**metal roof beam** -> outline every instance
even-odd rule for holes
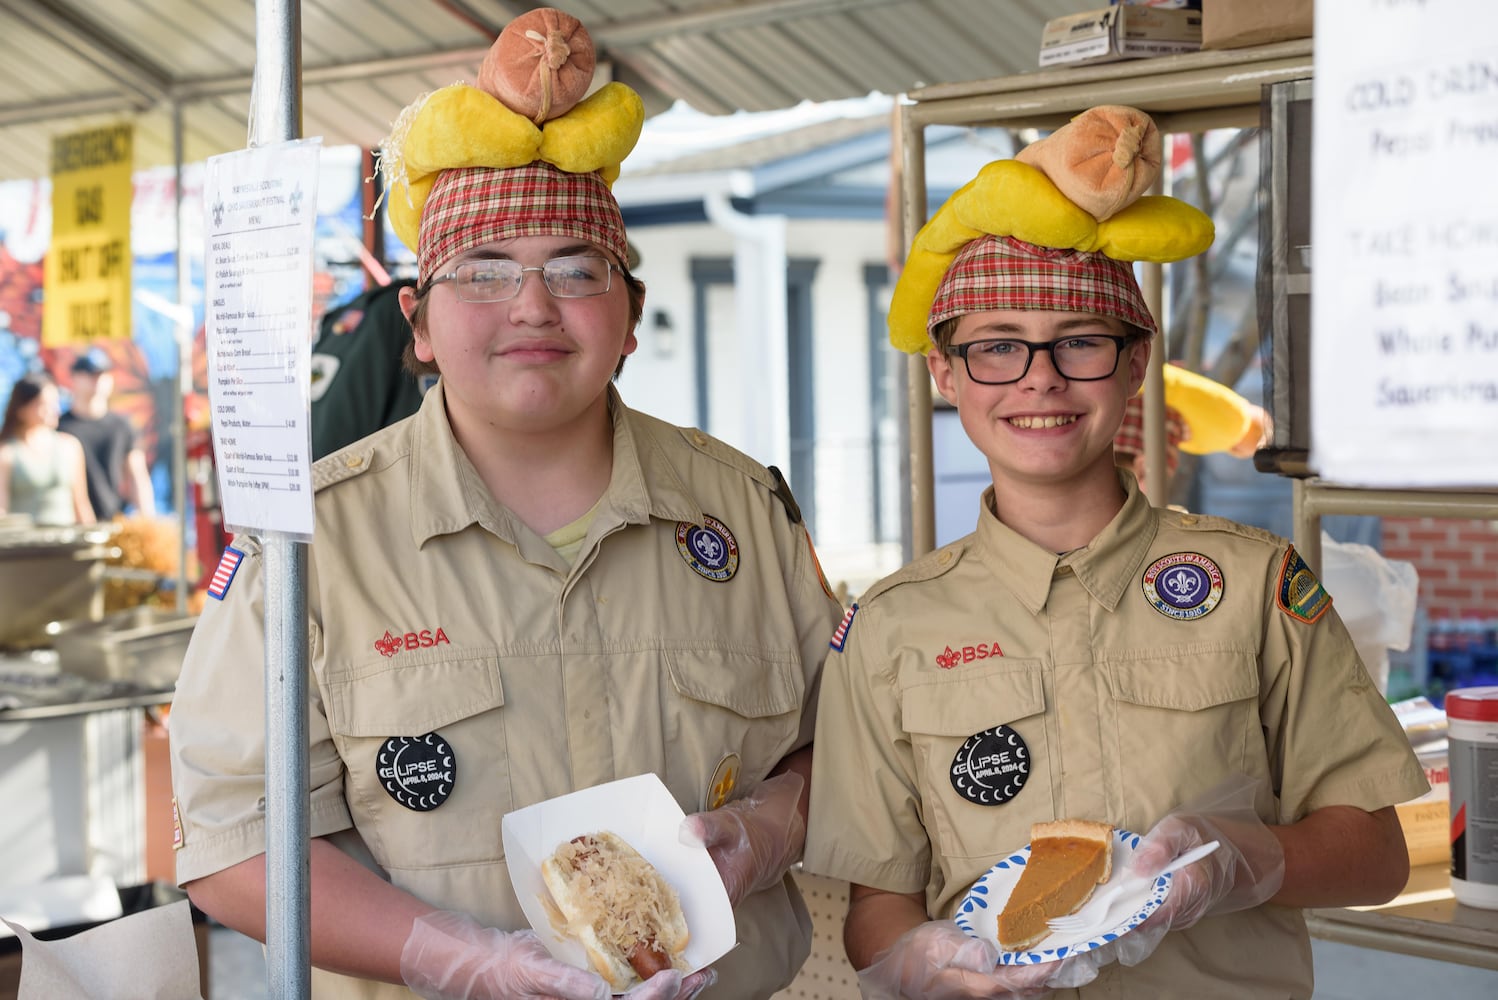
[[[0,0],[0,7],[79,56],[135,93],[137,99],[124,103],[126,107],[139,110],[143,104],[155,103],[167,98],[170,82],[168,74],[138,53],[126,48],[92,22],[78,16],[74,11],[51,0]]]
[[[895,3],[900,0],[750,0],[744,2],[695,8],[687,11],[605,24],[589,31],[599,48],[624,47],[658,42],[668,37],[732,29],[865,9]]]
[[[352,80],[378,79],[391,74],[419,73],[454,65],[470,70],[480,64],[490,46],[480,46],[420,53],[409,55],[303,67],[301,78],[305,86],[317,85]],[[184,101],[249,91],[252,81],[252,74],[233,74],[219,77],[184,78],[172,87],[172,95]]]

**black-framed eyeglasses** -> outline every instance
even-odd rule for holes
[[[1072,381],[1089,381],[1106,379],[1115,373],[1121,350],[1134,338],[1130,336],[1089,334],[1069,336],[1045,342],[1033,342],[1016,339],[986,339],[948,346],[946,354],[962,357],[971,381],[989,385],[1000,385],[1016,382],[1025,377],[1037,351],[1049,353],[1054,367],[1061,376]]]
[[[507,259],[484,259],[467,261],[458,265],[449,273],[432,277],[427,283],[427,288],[445,282],[452,282],[459,299],[472,303],[505,301],[518,295],[526,272],[539,272],[549,292],[556,298],[579,298],[597,296],[609,291],[613,271],[623,271],[619,266],[600,256],[579,255],[553,258],[538,266],[524,266],[518,261]]]

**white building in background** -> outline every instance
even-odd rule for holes
[[[813,533],[827,576],[854,594],[903,563],[908,490],[900,431],[905,375],[904,358],[888,345],[885,321],[894,251],[886,232],[885,211],[890,182],[892,99],[875,95],[866,99],[804,106],[786,111],[711,118],[681,107],[651,120],[614,189],[642,261],[636,271],[649,286],[638,351],[627,363],[619,387],[631,405],[675,423],[700,427],[785,473]],[[986,162],[1012,153],[1006,132],[928,129],[928,202],[932,211]]]

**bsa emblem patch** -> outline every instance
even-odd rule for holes
[[[386,740],[377,751],[377,775],[386,792],[403,806],[414,811],[429,811],[438,807],[449,797],[455,785],[456,767],[454,752],[436,732],[417,737],[393,737]]]
[[[1282,566],[1277,593],[1277,604],[1287,614],[1308,624],[1316,622],[1332,604],[1332,598],[1309,567],[1292,546],[1287,550]]]
[[[704,811],[710,811],[718,808],[728,801],[736,786],[740,770],[740,756],[736,753],[731,752],[723,756],[712,775],[703,806]]]
[[[1198,553],[1182,552],[1165,556],[1152,564],[1142,576],[1142,588],[1149,603],[1161,614],[1176,620],[1192,620],[1200,618],[1211,612],[1221,601],[1224,589],[1224,580],[1220,570],[1211,559]]]
[[[704,515],[704,524],[698,525],[688,522],[678,522],[675,537],[678,550],[689,566],[704,578],[718,582],[725,582],[734,576],[739,564],[739,549],[735,539],[728,527],[714,517]]]
[[[1000,725],[970,736],[954,756],[950,769],[950,779],[955,790],[970,802],[985,806],[995,806],[1011,800],[1025,786],[1030,770],[1030,759],[1026,742],[1015,730],[1006,725]]]

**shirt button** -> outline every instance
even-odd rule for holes
[[[346,457],[345,463],[348,468],[359,468],[364,462],[363,456],[351,455]]]
[[[707,439],[706,435],[699,431],[694,431],[692,435],[693,443],[699,446],[703,446],[707,443]]]
[[[948,551],[943,551],[938,555],[938,563],[944,565],[950,562],[953,556],[951,551],[947,550]]]
[[[1197,522],[1197,517],[1190,515],[1186,515],[1181,518],[1181,524],[1185,526],[1194,526]]]

